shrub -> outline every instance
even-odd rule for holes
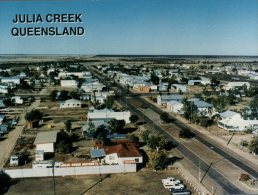
[[[246,181],[250,179],[250,176],[247,174],[241,174],[239,177],[239,181]]]

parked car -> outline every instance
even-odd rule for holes
[[[185,189],[181,190],[169,189],[171,193],[171,195],[190,195],[193,193],[189,190]]]
[[[172,185],[170,189],[175,190],[183,190],[185,187],[183,184],[179,183]]]
[[[169,177],[165,179],[162,179],[162,181],[164,188],[168,189],[171,188],[176,184],[180,184],[181,182],[182,181],[173,177]]]

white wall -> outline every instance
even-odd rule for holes
[[[77,87],[77,82],[74,80],[61,80],[61,87]]]
[[[77,167],[57,168],[54,169],[54,175],[57,176],[78,175],[99,174],[120,173],[132,172],[136,172],[137,171],[136,166],[136,164],[122,164],[118,165],[111,165],[93,166]],[[4,172],[10,176],[12,178],[20,178],[41,177],[48,177],[53,176],[52,168],[33,168],[29,169],[5,169]]]
[[[52,143],[45,143],[43,144],[37,144],[36,147],[36,151],[43,150],[45,152],[54,152],[54,144]]]

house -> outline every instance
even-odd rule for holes
[[[2,99],[0,99],[0,108],[6,108],[6,105],[4,104],[4,100]]]
[[[10,158],[10,163],[9,161],[10,166],[18,166],[19,164],[19,156],[17,155],[11,155]]]
[[[134,163],[141,163],[143,162],[143,158],[142,156],[134,144],[117,144],[119,145],[109,146],[103,146],[103,148],[105,152],[106,155],[104,159],[104,162],[108,164],[115,164]]]
[[[12,102],[16,104],[23,104],[23,99],[19,96],[13,96],[11,99]]]
[[[46,132],[40,132],[38,133],[34,142],[34,144],[36,147],[36,151],[44,151],[44,153],[53,153],[55,148],[54,147],[57,140],[57,135],[58,131],[48,131]]]
[[[84,92],[86,92],[90,93],[94,91],[98,91],[99,92],[103,90],[103,88],[107,87],[106,86],[98,81],[94,81],[96,82],[89,82],[91,83],[86,82],[82,83],[81,88]]]
[[[248,129],[252,129],[253,130],[258,129],[258,120],[249,120],[251,119],[244,120],[244,118],[240,115],[242,114],[232,111],[228,110],[224,112],[219,114],[221,118],[222,119],[218,121],[218,126],[223,129],[229,131],[244,131]]]
[[[2,115],[4,114],[0,115],[0,125],[2,125],[6,117],[6,115]]]
[[[4,134],[8,133],[9,129],[9,126],[5,124],[1,124],[0,127],[0,134]]]
[[[204,116],[212,116],[214,113],[214,109],[213,105],[206,102],[198,99],[199,98],[195,98],[187,100],[190,101],[194,103],[194,104],[197,108],[197,114]]]
[[[78,77],[79,78],[84,78],[86,76],[91,76],[91,73],[89,72],[84,72],[86,71],[80,72],[68,72],[64,71],[66,72],[60,72],[58,75],[59,78],[63,78],[68,77],[73,75]]]
[[[74,99],[70,99],[62,102],[60,102],[60,108],[81,108],[82,104],[81,101]]]
[[[174,89],[178,94],[179,92],[186,93],[187,91],[187,85],[179,84],[172,84],[171,88],[173,92]]]
[[[181,102],[184,98],[184,96],[182,95],[158,95],[157,98],[157,104],[161,106],[166,106],[168,101],[177,101]]]
[[[224,86],[224,89],[227,91],[233,89],[240,88],[244,88],[242,87],[246,86],[248,90],[250,87],[250,83],[248,82],[242,82],[238,81],[240,82],[228,82],[227,85]]]
[[[149,93],[151,90],[150,86],[139,86],[135,88],[136,91],[140,93]]]
[[[76,80],[61,80],[60,84],[62,88],[63,87],[66,87],[77,88],[78,84]]]
[[[188,85],[196,85],[200,84],[205,85],[210,85],[211,83],[210,79],[205,77],[201,77],[201,79],[195,80],[190,80],[188,81]]]
[[[126,123],[130,123],[130,121],[129,119],[131,115],[130,111],[115,112],[115,111],[107,109],[102,109],[104,110],[93,110],[92,112],[88,112],[88,119],[95,120],[109,120],[114,119],[121,120],[125,120]]]
[[[4,84],[0,84],[0,93],[7,94],[8,92],[8,87],[9,89],[8,85]]]
[[[2,77],[1,79],[1,83],[16,84],[20,84],[20,77],[16,76],[12,77]]]
[[[167,109],[171,112],[178,113],[179,115],[182,111],[184,105],[182,105],[184,104],[178,101],[168,101],[167,104]]]

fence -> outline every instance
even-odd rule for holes
[[[120,173],[136,172],[136,164],[121,164],[117,165],[113,165],[93,166],[77,167],[57,168],[40,168],[20,169],[7,169],[3,171],[12,178],[21,178],[40,177],[49,177],[54,175],[55,176],[67,176],[71,175],[73,176],[78,175],[99,174]]]

